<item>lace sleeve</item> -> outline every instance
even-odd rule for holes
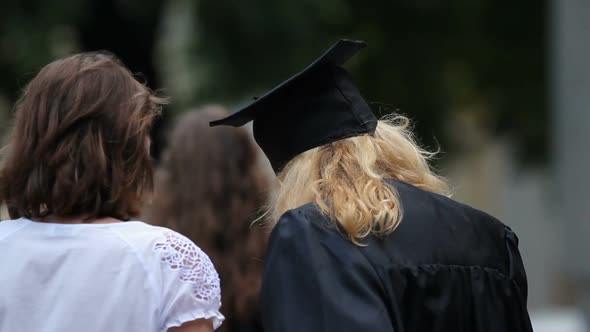
[[[163,269],[163,277],[164,293],[163,297],[164,317],[164,331],[173,326],[179,326],[188,321],[199,319],[212,319],[215,329],[221,324],[223,317],[219,311],[221,304],[220,284],[219,277],[209,257],[189,239],[173,231],[165,231],[161,239],[154,244],[153,251],[158,256]]]

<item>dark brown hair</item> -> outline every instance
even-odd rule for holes
[[[44,67],[26,87],[16,105],[13,131],[5,150],[7,154],[0,172],[0,203],[6,203],[11,217],[42,218],[49,215],[63,217],[81,217],[85,219],[108,217],[127,219],[138,214],[143,195],[151,190],[153,180],[149,150],[149,131],[155,116],[159,114],[163,100],[154,96],[147,88],[136,80],[131,73],[114,55],[104,52],[78,54],[55,61]]]
[[[227,318],[220,331],[235,331],[239,325],[256,323],[256,314],[267,234],[260,227],[249,227],[257,217],[261,207],[269,173],[260,168],[257,148],[245,128],[209,127],[209,121],[227,116],[227,112],[220,107],[208,106],[201,110],[182,114],[170,134],[168,146],[163,153],[162,163],[156,172],[155,191],[152,204],[146,207],[145,218],[152,223],[171,228],[187,236],[208,254],[219,272],[222,286],[222,311]]]

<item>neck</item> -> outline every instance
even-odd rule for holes
[[[37,218],[33,218],[34,221],[54,223],[73,224],[85,224],[90,223],[94,224],[101,223],[113,223],[122,222],[122,220],[110,217],[96,218],[91,218],[89,219],[85,216],[64,216],[48,215],[48,216]]]

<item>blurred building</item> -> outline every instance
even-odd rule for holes
[[[554,0],[552,9],[553,19],[552,76],[553,108],[552,119],[554,134],[553,146],[556,201],[558,206],[559,221],[563,226],[565,242],[562,266],[572,290],[574,303],[582,309],[587,322],[590,327],[590,233],[590,177],[589,173],[590,167],[590,92],[590,44],[588,38],[590,31],[590,21],[587,17],[590,13],[590,1],[566,1]]]
[[[587,39],[590,32],[590,2],[554,0],[549,11],[551,18],[551,53],[550,70],[552,159],[550,165],[533,168],[520,167],[512,150],[510,137],[496,138],[490,136],[480,137],[481,130],[461,130],[462,135],[472,133],[472,137],[464,137],[468,141],[477,142],[478,146],[457,157],[448,165],[447,174],[455,186],[456,198],[493,214],[513,228],[520,237],[520,247],[527,270],[529,282],[529,306],[536,331],[582,332],[587,330],[590,313],[590,187],[590,65],[590,44]],[[476,123],[467,122],[467,126],[477,127]]]

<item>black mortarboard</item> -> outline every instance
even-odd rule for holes
[[[377,120],[369,106],[360,94],[348,73],[341,66],[361,49],[367,46],[365,41],[340,40],[304,70],[285,81],[239,111],[223,119],[211,122],[211,126],[224,125],[241,126],[253,120],[253,128],[254,138],[270,161],[274,170],[278,173],[286,163],[302,152],[345,138],[374,132],[377,125]]]

